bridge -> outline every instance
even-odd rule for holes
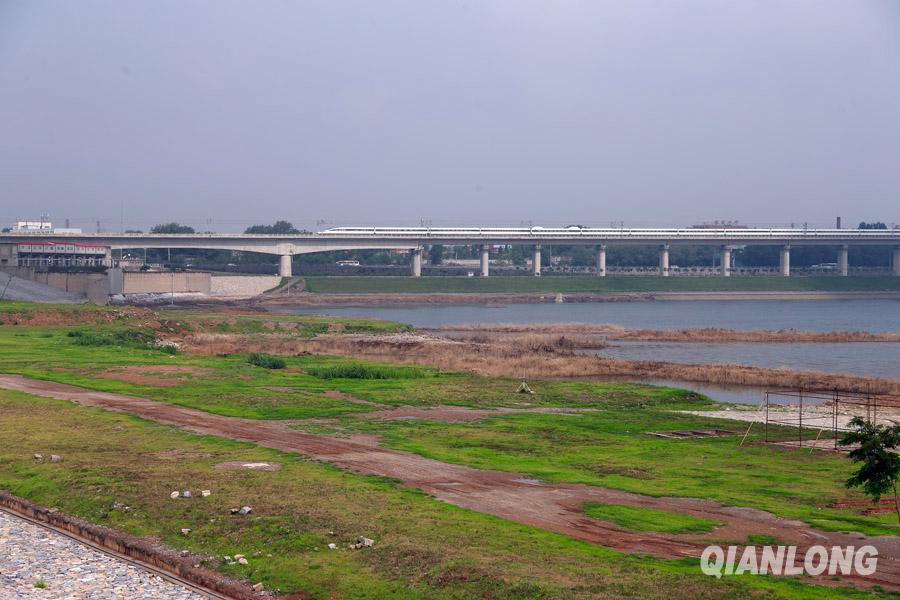
[[[787,229],[743,228],[594,228],[573,226],[564,228],[528,227],[523,228],[338,227],[314,233],[284,235],[212,233],[179,234],[107,233],[55,233],[44,231],[16,231],[0,234],[0,243],[48,241],[105,245],[113,249],[161,248],[226,250],[265,253],[280,256],[279,275],[291,276],[292,256],[318,252],[371,249],[405,249],[411,252],[411,276],[421,276],[423,248],[428,245],[481,245],[481,276],[489,276],[489,251],[492,245],[526,245],[532,247],[532,274],[540,276],[542,244],[596,246],[596,275],[606,276],[606,253],[608,245],[656,245],[659,249],[659,275],[669,276],[669,248],[674,245],[715,245],[721,248],[721,276],[731,275],[731,249],[751,245],[780,245],[780,274],[790,276],[790,251],[792,246],[817,245],[836,246],[838,271],[845,276],[849,273],[848,250],[850,245],[892,246],[892,273],[900,277],[900,229],[868,230],[791,228]]]

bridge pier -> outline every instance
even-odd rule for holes
[[[422,248],[419,248],[411,250],[411,261],[410,265],[411,269],[411,277],[421,277],[421,273],[423,250]]]
[[[481,276],[484,277],[489,277],[489,259],[490,245],[484,244],[481,248],[480,264]]]
[[[842,276],[848,276],[849,270],[848,245],[844,245],[839,248],[838,255],[837,263],[839,274]]]
[[[669,244],[661,244],[659,250],[659,272],[660,276],[667,277],[669,276]]]
[[[724,277],[731,277],[731,248],[727,246],[721,246],[721,275]]]
[[[534,276],[541,276],[541,245],[537,244],[533,246],[532,267],[532,272]]]
[[[786,245],[781,248],[780,254],[780,272],[782,276],[786,277],[790,276],[790,245]]]
[[[900,246],[896,246],[893,251],[893,262],[892,260],[893,268],[893,276],[900,276]]]
[[[605,277],[607,273],[606,272],[606,244],[602,244],[597,248],[596,269],[596,275],[600,277]]]
[[[292,255],[280,255],[279,264],[279,276],[284,277],[292,277]]]

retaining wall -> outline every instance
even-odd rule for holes
[[[214,296],[223,296],[246,297],[255,296],[275,287],[281,282],[281,277],[274,275],[248,276],[234,276],[228,275],[222,276],[216,275],[211,277],[210,294]]]

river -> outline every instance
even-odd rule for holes
[[[718,300],[523,304],[495,305],[458,305],[448,304],[373,306],[275,306],[270,310],[302,314],[327,314],[341,316],[366,316],[408,323],[414,326],[431,328],[449,325],[495,323],[572,323],[615,324],[630,328],[672,329],[715,327],[746,330],[766,330],[793,329],[809,331],[854,331],[887,332],[900,331],[900,300],[885,299],[853,300],[776,300],[758,301]]]

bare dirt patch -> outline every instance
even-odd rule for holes
[[[92,324],[128,322],[138,324],[148,324],[152,322],[155,314],[146,309],[133,307],[120,307],[113,309],[86,310],[82,309],[59,309],[40,306],[21,310],[7,311],[0,311],[0,325],[41,326],[66,326]]]
[[[193,460],[207,458],[212,455],[207,453],[191,452],[179,448],[170,450],[151,453],[149,456],[158,460]]]
[[[272,462],[235,461],[233,461],[215,464],[213,468],[225,470],[243,470],[266,471],[275,471],[281,469],[281,464]]]
[[[96,391],[13,375],[0,375],[0,387],[133,414],[205,434],[219,435],[284,451],[301,453],[351,471],[393,478],[451,504],[631,553],[643,553],[665,558],[698,557],[712,539],[744,540],[751,533],[769,535],[797,547],[801,556],[811,545],[844,546],[870,544],[879,550],[879,568],[877,574],[857,581],[867,585],[877,584],[893,589],[900,589],[900,536],[870,536],[817,530],[800,521],[784,518],[753,508],[724,506],[715,501],[689,498],[652,497],[621,491],[577,484],[544,484],[515,473],[476,469],[437,461],[411,453],[369,446],[349,440],[311,434],[291,429],[283,423],[227,417],[140,398]],[[629,505],[678,512],[724,524],[709,534],[683,535],[629,531],[584,515],[582,508],[586,502]]]
[[[131,383],[161,387],[169,387],[196,376],[208,375],[213,370],[205,367],[186,365],[131,365],[108,369],[96,375],[100,378],[123,381]]]

